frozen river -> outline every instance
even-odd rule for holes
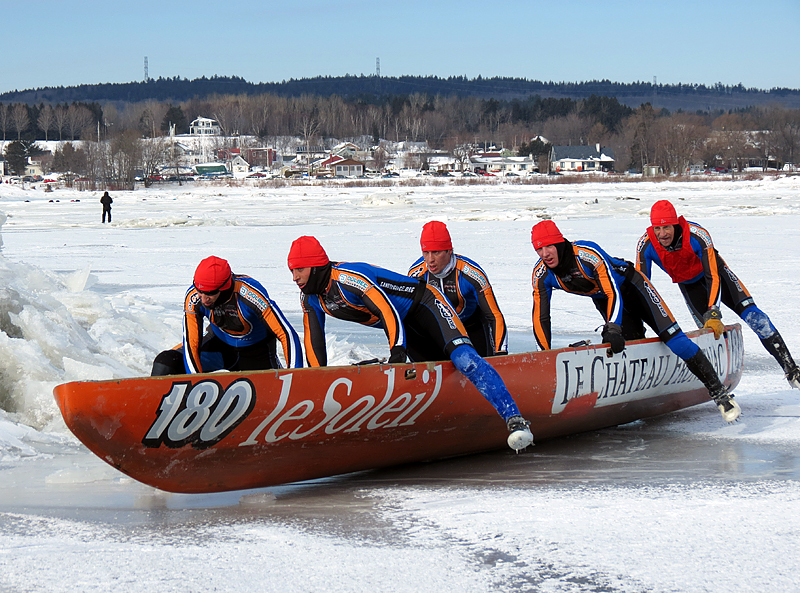
[[[0,540],[0,591],[439,591],[609,591],[618,592],[793,591],[800,566],[799,464],[800,392],[791,390],[752,332],[745,328],[745,371],[736,393],[745,413],[736,425],[726,426],[711,403],[645,421],[542,443],[520,455],[505,451],[257,490],[205,495],[172,495],[133,482],[85,450],[64,427],[52,398],[52,387],[64,381],[146,375],[153,355],[180,337],[180,304],[196,263],[210,253],[229,259],[234,270],[261,280],[296,328],[301,328],[298,293],[285,264],[290,241],[304,233],[318,236],[333,259],[363,260],[403,272],[418,256],[421,225],[432,219],[447,221],[457,251],[478,261],[488,273],[509,326],[511,351],[530,351],[530,272],[536,259],[530,240],[530,226],[545,216],[554,218],[567,238],[594,240],[612,254],[630,259],[654,200],[671,199],[686,217],[710,229],[718,248],[780,330],[793,353],[800,357],[800,315],[794,307],[800,249],[792,237],[800,221],[800,177],[758,181],[677,183],[597,183],[568,186],[487,185],[400,188],[256,188],[213,186],[158,188],[114,195],[113,224],[101,225],[99,193],[0,187],[3,250],[0,259]],[[557,293],[553,311],[555,345],[592,337],[601,320],[591,303]],[[331,359],[339,364],[386,354],[383,334],[351,325],[331,324]],[[684,329],[692,326],[678,293],[663,274],[653,278]]]

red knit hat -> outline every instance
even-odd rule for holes
[[[438,221],[432,221],[424,224],[420,240],[422,251],[445,251],[453,249],[450,235],[445,224]]]
[[[210,256],[201,261],[197,267],[194,276],[194,285],[196,289],[202,292],[211,292],[223,290],[227,290],[231,285],[232,271],[227,261],[215,256]]]
[[[679,224],[678,216],[674,207],[668,200],[660,200],[653,205],[650,214],[651,225],[656,226],[675,225]]]
[[[288,266],[290,270],[301,268],[322,266],[327,265],[330,261],[326,253],[316,238],[312,236],[301,236],[292,243],[288,257]]]
[[[552,220],[544,220],[533,226],[531,234],[531,240],[535,249],[563,242],[565,239],[556,225]]]

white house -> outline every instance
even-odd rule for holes
[[[209,118],[199,117],[190,123],[190,135],[209,136],[217,136],[221,135],[221,129],[217,121]]]
[[[351,159],[343,159],[345,160],[338,161],[333,164],[334,169],[334,173],[336,176],[357,177],[364,174],[364,163]]]
[[[613,170],[615,161],[613,150],[607,147],[601,147],[599,143],[594,146],[553,146],[551,154],[551,171],[560,172],[596,172]]]
[[[250,170],[250,166],[241,155],[234,155],[226,165],[235,178],[239,178],[246,177]]]
[[[513,175],[524,176],[537,171],[536,163],[532,157],[528,156],[476,156],[470,157],[469,167],[473,172],[480,170],[490,174],[500,176]]]

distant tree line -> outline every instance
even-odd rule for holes
[[[740,168],[750,160],[796,163],[800,156],[800,110],[777,107],[753,107],[728,111],[672,112],[645,104],[633,109],[610,97],[591,95],[584,99],[554,98],[535,95],[522,99],[501,99],[419,93],[387,96],[380,102],[330,95],[283,96],[268,94],[221,94],[179,101],[50,104],[0,103],[0,130],[5,141],[71,140],[82,139],[98,144],[108,141],[123,150],[142,139],[163,139],[173,126],[177,134],[186,133],[192,120],[202,115],[217,120],[227,141],[243,147],[253,144],[290,150],[285,138],[299,138],[304,145],[320,145],[326,139],[349,140],[366,149],[383,141],[427,141],[432,148],[446,150],[463,160],[478,147],[496,147],[534,155],[544,154],[542,136],[552,145],[600,145],[613,148],[618,170],[630,169],[641,170],[645,164],[657,164],[667,173],[682,173],[691,163],[724,161]]]
[[[767,90],[719,83],[709,86],[701,84],[657,84],[648,82],[618,83],[607,80],[576,82],[548,82],[510,77],[470,78],[463,76],[440,77],[434,76],[415,76],[381,77],[372,75],[323,76],[270,83],[251,83],[238,76],[216,76],[192,79],[169,77],[136,82],[50,87],[0,93],[0,102],[49,103],[98,102],[141,102],[145,101],[178,102],[214,95],[276,95],[282,97],[299,97],[305,95],[329,96],[334,95],[379,104],[388,96],[422,93],[429,95],[507,99],[522,98],[532,95],[581,99],[593,95],[618,98],[624,104],[626,97],[677,96],[698,97],[725,97],[740,95],[748,97],[749,104],[759,104],[790,96],[800,100],[800,89],[776,88]]]

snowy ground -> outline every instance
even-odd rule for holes
[[[52,387],[64,381],[147,375],[153,355],[180,338],[180,304],[197,262],[211,253],[229,259],[234,270],[260,279],[296,328],[300,328],[299,295],[285,264],[289,245],[298,235],[316,234],[333,259],[367,261],[403,272],[419,255],[419,231],[428,219],[447,221],[457,251],[477,260],[489,274],[509,326],[511,351],[532,350],[530,272],[536,258],[529,239],[531,225],[545,216],[555,219],[567,238],[595,240],[610,253],[631,259],[652,202],[669,198],[687,218],[705,223],[720,250],[800,358],[800,315],[795,306],[800,250],[793,236],[800,220],[800,177],[757,181],[670,183],[613,183],[547,186],[496,185],[386,188],[239,188],[194,184],[114,194],[113,223],[101,225],[99,193],[0,185],[0,236],[0,409],[0,508],[0,591],[436,591],[672,591],[793,590],[800,565],[800,455],[800,393],[790,389],[751,331],[745,329],[746,372],[736,393],[745,415],[735,426],[726,427],[710,404],[627,426],[540,444],[522,455],[503,452],[261,490],[213,495],[168,495],[130,481],[87,452],[65,428],[52,397]],[[601,320],[588,300],[557,293],[553,314],[556,346],[595,336]],[[382,333],[332,321],[331,362],[342,363],[387,354]],[[692,323],[675,287],[659,272],[654,280],[684,328]]]

